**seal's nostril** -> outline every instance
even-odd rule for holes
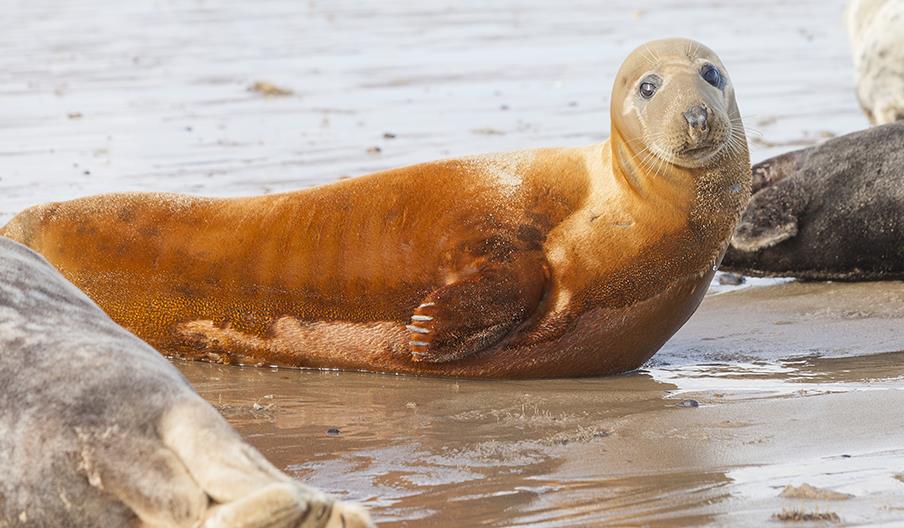
[[[704,131],[708,129],[707,108],[702,105],[695,105],[682,114],[691,128],[703,130]]]

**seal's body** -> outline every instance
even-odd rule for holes
[[[0,475],[0,526],[42,527],[47,526],[87,527],[164,526],[176,527],[221,526],[273,527],[280,526],[328,527],[369,526],[366,514],[291,481],[238,436],[222,417],[192,390],[176,369],[152,349],[109,319],[100,309],[30,249],[0,237]]]
[[[865,280],[904,279],[904,133],[904,123],[893,123],[842,136],[816,146],[787,153],[760,163],[753,167],[754,193],[723,262],[723,269],[758,276],[785,276],[816,280]]]
[[[864,111],[872,124],[884,124],[904,119],[904,0],[851,0],[847,6],[846,16],[856,74],[858,98]]]
[[[103,196],[33,208],[14,219],[5,232],[42,253],[116,319],[165,353],[243,363],[491,377],[585,376],[618,372],[640,367],[698,306],[749,193],[749,160],[732,87],[715,53],[694,42],[674,39],[652,43],[632,53],[619,72],[612,98],[612,135],[608,141],[591,147],[548,149],[441,161],[392,170],[296,193],[240,199],[211,199],[141,194]]]

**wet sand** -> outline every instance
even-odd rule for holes
[[[609,134],[609,95],[617,68],[629,51],[646,40],[679,35],[698,39],[719,53],[733,80],[755,160],[867,126],[855,98],[853,69],[841,15],[844,0],[755,1],[663,0],[652,2],[571,0],[560,4],[541,0],[514,0],[449,2],[318,0],[123,2],[112,0],[42,0],[19,3],[0,17],[0,88],[5,113],[0,123],[0,223],[30,204],[105,192],[146,190],[231,195],[286,191],[410,163],[485,152],[598,142]],[[261,81],[293,92],[291,96],[270,96],[248,89]]]
[[[241,368],[181,362],[179,366],[206,399],[217,405],[250,442],[293,475],[347,497],[364,501],[385,526],[591,526],[763,526],[784,509],[837,514],[846,526],[904,523],[904,460],[904,310],[904,283],[830,284],[789,283],[708,296],[695,316],[645,369],[628,375],[597,379],[514,381],[451,380],[370,374]],[[784,486],[806,484],[851,495],[846,501],[780,498]]]
[[[258,2],[116,2],[109,0],[23,2],[0,17],[0,90],[6,112],[0,123],[0,223],[27,205],[103,192],[145,190],[229,196],[285,191],[413,162],[482,152],[601,141],[608,133],[609,90],[624,54],[644,40],[679,35],[700,39],[719,53],[733,78],[754,161],[867,126],[854,95],[852,68],[841,16],[843,0],[731,2],[696,0],[646,2],[526,1],[444,3],[262,0]],[[904,285],[898,283],[849,285],[755,282],[756,287],[715,287],[698,313],[642,371],[614,378],[517,382],[458,381],[369,374],[256,369],[179,362],[184,374],[270,459],[301,479],[368,505],[385,526],[699,526],[762,526],[783,509],[837,514],[845,525],[904,525],[904,438]],[[779,498],[784,485],[806,483],[853,495],[840,501]]]

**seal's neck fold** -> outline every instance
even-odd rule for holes
[[[609,139],[610,153],[610,158],[612,162],[613,175],[618,183],[623,185],[633,192],[638,194],[642,193],[644,185],[643,176],[642,156],[649,154],[648,149],[645,150],[643,140],[627,141],[613,122]]]
[[[643,137],[631,138],[626,138],[613,122],[609,142],[613,174],[618,184],[634,194],[642,196],[665,193],[672,194],[676,188],[685,189],[694,185],[693,179],[686,170],[663,160],[650,150],[649,146]]]

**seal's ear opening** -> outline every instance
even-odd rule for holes
[[[731,240],[731,246],[743,252],[754,252],[774,246],[795,236],[798,231],[797,218],[790,215],[781,219],[780,223],[767,226],[759,226],[749,222],[742,222],[736,230]]]

